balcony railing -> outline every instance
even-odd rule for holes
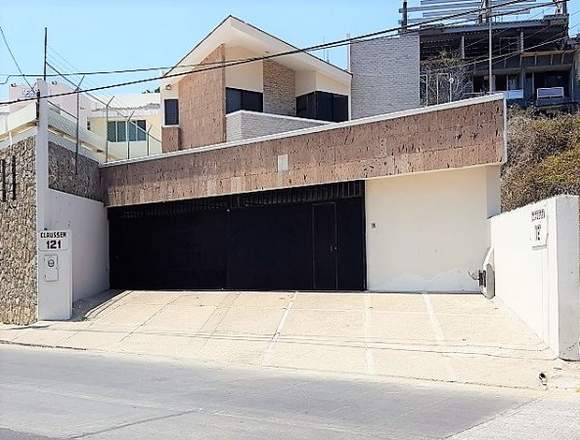
[[[564,93],[564,87],[552,87],[548,88],[537,88],[537,100],[546,99],[560,99],[565,97]]]

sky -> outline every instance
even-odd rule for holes
[[[49,59],[58,68],[70,71],[90,71],[173,65],[222,20],[230,13],[298,47],[305,47],[344,38],[348,34],[355,36],[398,26],[400,0],[237,0],[201,0],[0,0],[0,24],[24,73],[42,73],[44,26],[48,28]],[[155,73],[91,77],[84,82],[86,86],[102,85],[154,76]],[[6,74],[18,72],[2,42],[0,40],[0,84],[6,80]],[[103,95],[139,92],[157,87],[156,83],[147,83],[103,92]],[[328,55],[330,61],[342,67],[346,65],[346,47],[330,49]],[[580,23],[580,0],[572,0],[569,7],[573,26]],[[7,99],[9,83],[21,82],[21,78],[10,78],[6,84],[0,86],[0,100]],[[580,24],[571,32],[580,33]],[[327,54],[317,53],[323,58]]]

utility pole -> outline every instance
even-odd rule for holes
[[[47,77],[47,27],[45,27],[44,32],[44,65],[43,76],[43,80],[46,81]]]
[[[80,90],[81,85],[85,77],[84,74],[77,86],[75,92],[76,90],[76,138],[75,161],[75,175],[78,175],[78,160],[80,145],[80,100],[81,88]]]

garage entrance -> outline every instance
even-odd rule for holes
[[[364,199],[364,181],[351,182],[174,202],[113,208],[109,208],[111,287],[121,289],[217,289],[240,290],[365,290],[366,284]]]

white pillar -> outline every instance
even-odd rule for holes
[[[573,361],[580,361],[580,284],[579,265],[580,261],[579,212],[579,196],[560,196],[555,199],[556,223],[551,230],[556,231],[553,240],[555,244],[556,262],[556,272],[551,279],[557,293],[557,311],[554,317],[557,323],[558,355],[561,359]]]

